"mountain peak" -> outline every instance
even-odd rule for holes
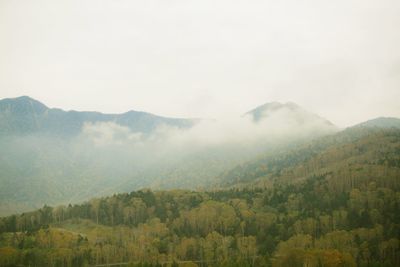
[[[269,117],[277,115],[284,122],[291,123],[293,122],[298,123],[299,126],[304,124],[311,123],[321,123],[321,125],[325,125],[332,128],[336,128],[331,122],[313,113],[308,111],[297,104],[293,102],[282,103],[274,101],[275,102],[268,102],[251,110],[243,115],[252,117],[253,121],[257,123]]]
[[[11,98],[7,98],[0,100],[0,111],[4,112],[8,112],[16,114],[39,114],[43,113],[48,110],[48,107],[42,103],[28,96],[19,96],[21,97]]]
[[[305,111],[300,106],[293,102],[282,103],[275,101],[271,102],[268,102],[255,108],[255,109],[249,111],[244,115],[250,115],[254,118],[252,119],[257,122],[270,115],[273,113],[277,112],[277,111],[286,109],[292,111],[301,110]]]

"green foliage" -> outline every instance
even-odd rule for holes
[[[161,191],[144,190],[91,200],[78,205],[53,207],[46,206],[36,211],[0,218],[0,266],[24,265],[29,266],[81,266],[117,263],[128,263],[132,266],[345,266],[400,266],[400,216],[399,167],[390,163],[399,160],[400,132],[395,130],[373,131],[354,136],[354,132],[308,146],[277,155],[271,160],[274,164],[261,160],[240,168],[241,183],[229,189],[209,191],[187,191],[183,190]]]

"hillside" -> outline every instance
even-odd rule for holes
[[[395,129],[369,128],[352,127],[336,134],[320,138],[313,141],[304,143],[283,151],[273,151],[236,167],[222,175],[219,181],[221,187],[232,186],[268,187],[272,182],[279,181],[279,183],[301,181],[311,176],[327,175],[332,183],[341,182],[336,179],[344,179],[349,183],[355,183],[360,179],[367,184],[372,180],[379,184],[385,184],[390,179],[397,187],[400,182],[397,178],[400,174],[400,161],[399,130]],[[379,180],[375,181],[376,176],[382,176],[382,172],[386,175]],[[339,186],[346,186],[344,183]]]
[[[133,266],[157,266],[169,264],[175,266],[366,266],[400,266],[399,238],[400,234],[400,194],[400,129],[360,129],[351,129],[279,152],[261,158],[241,166],[225,175],[221,183],[230,181],[231,189],[195,192],[182,190],[154,191],[144,190],[97,199],[77,205],[62,206],[54,208],[46,206],[36,211],[0,219],[0,265],[23,264],[33,266],[42,266],[51,263],[58,266],[79,266],[118,263],[129,263]]]
[[[387,128],[387,129],[391,128],[395,128],[399,129],[400,127],[400,120],[399,118],[385,117],[379,117],[356,125],[352,127],[376,128]]]

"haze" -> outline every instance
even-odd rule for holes
[[[265,102],[276,101],[293,101],[343,127],[378,116],[399,116],[400,82],[400,2],[395,0],[379,1],[241,1],[237,0],[169,1],[154,0],[148,1],[63,1],[53,0],[27,1],[10,1],[0,0],[0,98],[28,95],[40,100],[52,107],[118,113],[133,109],[146,111],[166,116],[216,118],[240,114]]]

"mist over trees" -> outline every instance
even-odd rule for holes
[[[398,129],[354,128],[340,133],[278,151],[234,168],[221,179],[222,184],[229,185],[231,189],[221,190],[197,191],[180,190],[162,191],[143,190],[94,199],[80,204],[52,207],[46,206],[36,211],[0,218],[0,266],[19,264],[34,266],[81,266],[119,263],[128,263],[133,266],[215,266],[399,266],[400,206],[399,186],[400,164],[400,133]]]

